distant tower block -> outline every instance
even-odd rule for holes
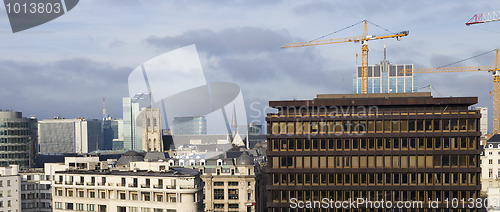
[[[143,130],[143,144],[142,150],[147,152],[151,152],[155,151],[162,152],[163,150],[162,134],[161,121],[160,108],[144,108],[141,113],[143,126],[142,128]]]

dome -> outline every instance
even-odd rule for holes
[[[253,160],[254,159],[245,152],[243,152],[236,160],[236,164],[239,165],[254,165]]]
[[[140,161],[144,161],[144,157],[139,153],[134,151],[128,151],[119,158],[116,164],[118,166],[129,166],[130,161],[131,162]]]

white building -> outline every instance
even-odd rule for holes
[[[23,170],[20,172],[21,178],[21,206],[23,212],[52,212],[51,181],[45,178],[50,178],[50,175],[45,175],[44,169],[31,169],[27,170]]]
[[[73,119],[62,119],[59,118],[55,119],[50,119],[39,121],[38,129],[39,129],[39,150],[41,154],[62,153],[88,153],[98,149],[99,144],[102,143],[101,123],[97,120],[88,120],[83,118]]]
[[[481,187],[482,185],[481,192],[485,195],[489,189],[496,188],[500,188],[500,135],[496,135],[486,142],[483,152],[481,156]]]
[[[117,169],[110,169],[105,161],[99,161],[94,158],[72,158],[65,162],[71,167],[64,171],[56,171],[52,183],[53,201],[54,211],[73,211],[77,210],[86,211],[135,212],[196,212],[203,211],[203,195],[202,191],[203,185],[198,170],[182,168],[169,168],[167,163],[156,164],[147,162]],[[121,157],[120,162],[127,161],[132,162],[140,156],[129,153]]]
[[[488,133],[488,108],[486,107],[480,107],[476,108],[479,109],[481,113],[480,124],[480,129],[482,136],[487,135]]]
[[[0,211],[11,212],[17,212],[21,211],[21,178],[19,174],[19,165],[11,165],[8,167],[0,167]]]

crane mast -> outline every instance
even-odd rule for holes
[[[378,36],[369,36],[368,31],[367,20],[363,20],[364,25],[363,29],[362,36],[339,38],[322,40],[318,40],[306,42],[287,43],[282,45],[281,48],[289,48],[310,46],[323,45],[330,44],[352,42],[356,42],[354,43],[360,42],[362,46],[361,50],[362,52],[362,65],[361,69],[362,83],[362,93],[364,94],[368,93],[368,46],[367,41],[371,40],[375,40],[389,38],[397,38],[398,41],[400,38],[408,35],[410,33],[407,31],[403,31],[392,35]]]

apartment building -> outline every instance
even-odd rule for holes
[[[141,166],[133,165],[119,169],[110,168],[105,161],[89,161],[79,162],[76,157],[76,162],[69,163],[70,169],[63,171],[56,171],[52,182],[53,204],[54,211],[76,211],[143,212],[172,212],[179,211],[194,212],[203,211],[202,206],[203,195],[202,193],[203,185],[198,170],[182,168],[172,168],[163,166],[161,170],[157,167],[156,169],[148,164]]]
[[[21,212],[21,178],[19,174],[19,165],[10,165],[7,167],[0,167],[0,212]]]

